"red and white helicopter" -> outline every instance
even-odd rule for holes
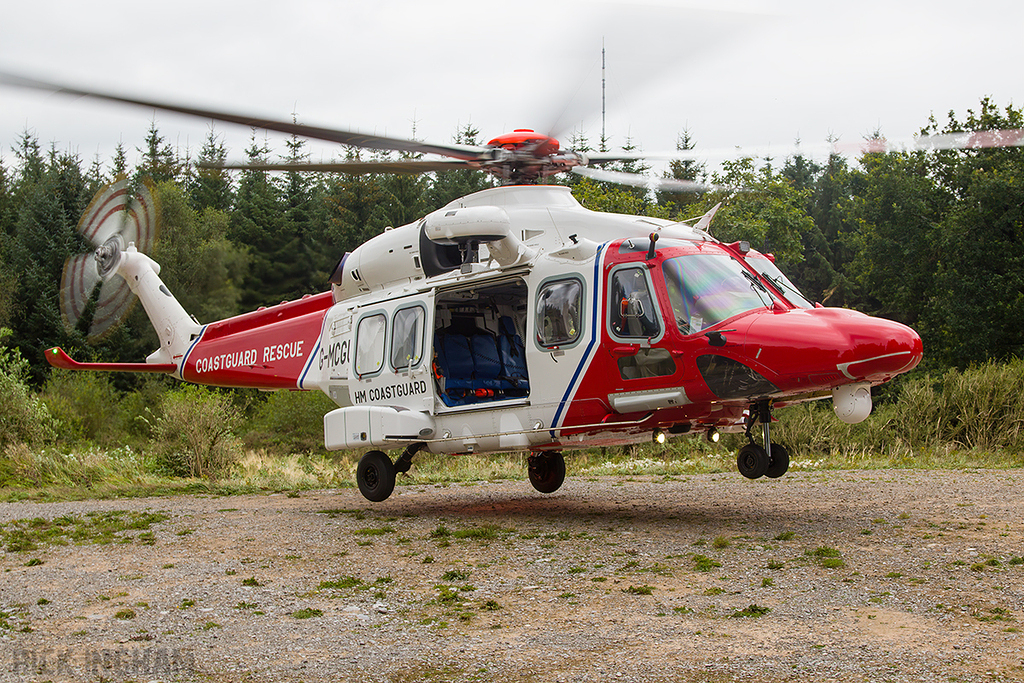
[[[529,450],[529,479],[536,490],[550,494],[561,486],[566,473],[562,450],[632,443],[675,435],[745,430],[750,442],[738,452],[738,469],[746,478],[781,477],[790,466],[786,448],[771,441],[772,409],[799,402],[831,397],[838,418],[847,422],[863,421],[872,409],[870,388],[916,367],[923,355],[919,334],[900,323],[808,302],[772,260],[743,241],[725,245],[708,232],[715,210],[690,223],[585,210],[564,186],[528,184],[537,178],[564,171],[601,176],[587,164],[625,157],[565,152],[554,138],[524,130],[501,136],[483,146],[439,145],[299,125],[76,89],[4,74],[0,82],[134,104],[368,148],[439,155],[447,159],[313,164],[304,169],[347,172],[423,172],[469,167],[494,173],[510,184],[466,196],[412,223],[387,230],[342,257],[330,278],[330,291],[202,325],[184,310],[159,277],[159,266],[146,255],[158,211],[147,186],[132,194],[124,180],[102,189],[79,224],[96,251],[73,258],[65,266],[62,308],[70,322],[78,320],[96,284],[103,283],[93,320],[93,334],[114,323],[136,293],[158,334],[161,346],[142,363],[77,363],[57,347],[46,352],[51,365],[69,369],[165,373],[184,381],[217,386],[322,391],[339,406],[324,416],[324,438],[327,449],[366,449],[355,474],[361,493],[372,502],[385,500],[418,451],[455,454]],[[918,140],[924,148],[971,146],[971,142],[948,136]],[[1021,145],[1021,131],[1002,131],[989,146]],[[295,165],[267,164],[261,168],[295,170]]]

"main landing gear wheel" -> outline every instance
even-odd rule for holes
[[[784,475],[788,470],[790,460],[788,450],[782,445],[775,443],[771,443],[771,448],[770,463],[764,475],[769,478],[778,478]]]
[[[380,502],[388,498],[394,490],[397,472],[395,466],[387,455],[383,451],[371,450],[364,454],[360,460],[356,472],[356,479],[360,492],[365,498],[373,502]]]
[[[757,479],[763,476],[774,479],[783,476],[788,470],[790,460],[788,450],[780,444],[771,443],[771,456],[769,457],[763,447],[757,444],[751,443],[740,449],[737,458],[737,466],[740,473],[748,479]]]
[[[770,441],[771,405],[769,400],[763,399],[751,405],[746,424],[746,435],[750,442],[739,451],[737,457],[737,466],[740,473],[748,479],[755,479],[765,476],[778,479],[788,471],[790,460],[788,451],[784,446]],[[761,444],[755,443],[751,433],[755,422],[761,422],[762,439]]]
[[[566,471],[564,458],[561,452],[542,452],[530,456],[528,460],[528,475],[533,488],[542,493],[551,493],[559,489],[564,481]]]
[[[769,457],[764,448],[754,443],[750,443],[740,449],[737,456],[737,467],[740,473],[745,477],[752,480],[760,478],[766,474],[771,464]]]

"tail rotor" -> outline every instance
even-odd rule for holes
[[[157,234],[157,208],[153,185],[146,179],[134,186],[127,178],[121,177],[100,189],[81,218],[77,229],[95,250],[90,253],[80,254],[66,260],[62,276],[60,303],[62,318],[69,328],[87,326],[86,334],[89,341],[97,341],[112,329],[130,310],[135,300],[126,281],[116,275],[124,250],[133,243],[140,252],[151,253]]]

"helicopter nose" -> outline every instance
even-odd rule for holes
[[[855,381],[881,382],[912,369],[920,362],[923,352],[921,339],[913,329],[896,322],[845,309],[821,308],[791,310],[760,315],[747,329],[746,350],[755,361],[777,373],[778,385],[805,386],[809,384],[834,386]]]
[[[855,314],[842,317],[834,323],[850,341],[850,349],[840,354],[836,367],[846,378],[854,380],[886,381],[899,374],[905,373],[917,366],[923,355],[922,339],[913,329],[897,322],[848,311],[843,312]]]

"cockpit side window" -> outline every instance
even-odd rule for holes
[[[645,267],[626,267],[614,271],[610,276],[609,293],[609,323],[613,334],[621,338],[651,338],[659,336],[661,332],[659,313],[647,276]]]

